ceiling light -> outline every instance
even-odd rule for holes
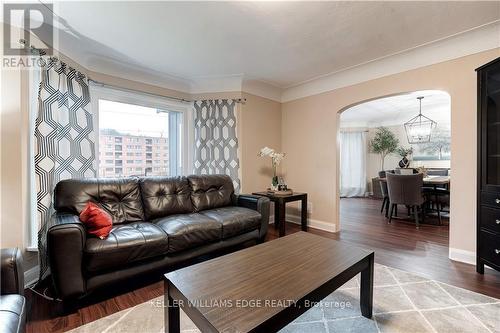
[[[422,102],[423,96],[421,96],[416,98],[418,99],[420,104],[419,114],[408,121],[404,125],[408,141],[411,144],[416,144],[430,142],[431,136],[433,130],[437,125],[437,123],[431,119],[423,115],[422,114]]]

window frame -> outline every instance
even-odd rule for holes
[[[38,113],[38,99],[39,89],[42,77],[42,69],[37,66],[26,71],[23,78],[27,80],[27,87],[28,91],[26,93],[28,102],[27,109],[28,126],[27,149],[27,170],[28,174],[27,185],[29,189],[28,201],[27,223],[28,221],[29,238],[26,250],[35,252],[38,251],[38,236],[39,226],[38,215],[36,178],[35,169],[35,163],[34,159],[36,154],[35,149],[35,124]]]
[[[192,103],[177,101],[168,98],[137,91],[138,92],[96,84],[91,82],[89,86],[90,90],[93,115],[95,139],[96,173],[99,178],[99,149],[100,145],[99,124],[99,100],[102,99],[120,103],[131,104],[144,107],[156,108],[167,111],[178,112],[181,116],[182,125],[181,136],[182,145],[180,153],[181,159],[181,174],[186,175],[193,173],[194,134],[193,119],[194,119]]]

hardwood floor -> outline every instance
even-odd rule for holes
[[[336,234],[333,238],[371,249],[375,251],[375,262],[425,276],[429,278],[467,289],[494,297],[500,298],[500,272],[489,269],[482,275],[476,273],[475,266],[453,261],[448,258],[449,252],[449,229],[447,225],[442,226],[426,224],[421,224],[419,230],[415,230],[415,224],[411,221],[393,220],[392,224],[387,224],[387,220],[380,212],[381,201],[369,199],[347,198],[341,200],[341,232]]]
[[[440,281],[488,295],[500,299],[500,273],[489,269],[482,275],[476,274],[474,266],[448,260],[448,226],[422,225],[418,231],[412,222],[394,220],[390,226],[380,212],[381,201],[366,199],[341,199],[341,232],[335,234],[310,228],[309,232],[370,249],[375,250],[375,262],[422,275]],[[160,275],[137,279],[126,285],[115,286],[105,292],[90,298],[76,310],[68,314],[63,314],[60,302],[48,301],[27,289],[28,313],[27,333],[63,332],[163,295],[163,282]],[[287,234],[299,231],[301,226],[288,223]],[[266,240],[276,239],[278,234],[271,225]]]

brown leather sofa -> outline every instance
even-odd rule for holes
[[[218,175],[171,177],[66,180],[59,182],[55,188],[54,203],[56,211],[47,234],[47,249],[51,272],[56,292],[61,299],[66,300],[83,296],[95,289],[154,270],[166,270],[174,264],[180,264],[190,259],[252,240],[259,242],[265,238],[269,219],[269,202],[267,198],[248,195],[235,195],[232,181],[228,176]],[[97,202],[113,216],[113,227],[109,236],[103,240],[86,234],[84,225],[79,221],[78,215],[88,201]]]
[[[1,275],[0,300],[0,333],[19,333],[25,331],[26,313],[26,301],[24,296],[24,275],[22,266],[23,262],[20,251],[16,248],[10,248],[8,249],[1,249],[1,256],[0,271]]]

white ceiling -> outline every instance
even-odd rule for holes
[[[61,51],[91,70],[112,75],[128,74],[128,78],[147,77],[152,83],[176,81],[180,88],[198,86],[200,91],[220,80],[239,81],[243,80],[265,82],[279,89],[289,88],[330,73],[339,71],[458,34],[500,19],[500,1],[476,2],[296,2],[68,2],[55,3],[54,10],[59,17],[55,25],[59,31],[59,47]]]
[[[356,127],[371,127],[401,125],[417,115],[419,111],[419,103],[416,97],[423,96],[422,105],[422,114],[437,122],[439,127],[450,128],[451,105],[450,97],[446,92],[431,90],[413,92],[408,94],[388,97],[374,100],[356,105],[344,111],[341,115],[341,128]]]

